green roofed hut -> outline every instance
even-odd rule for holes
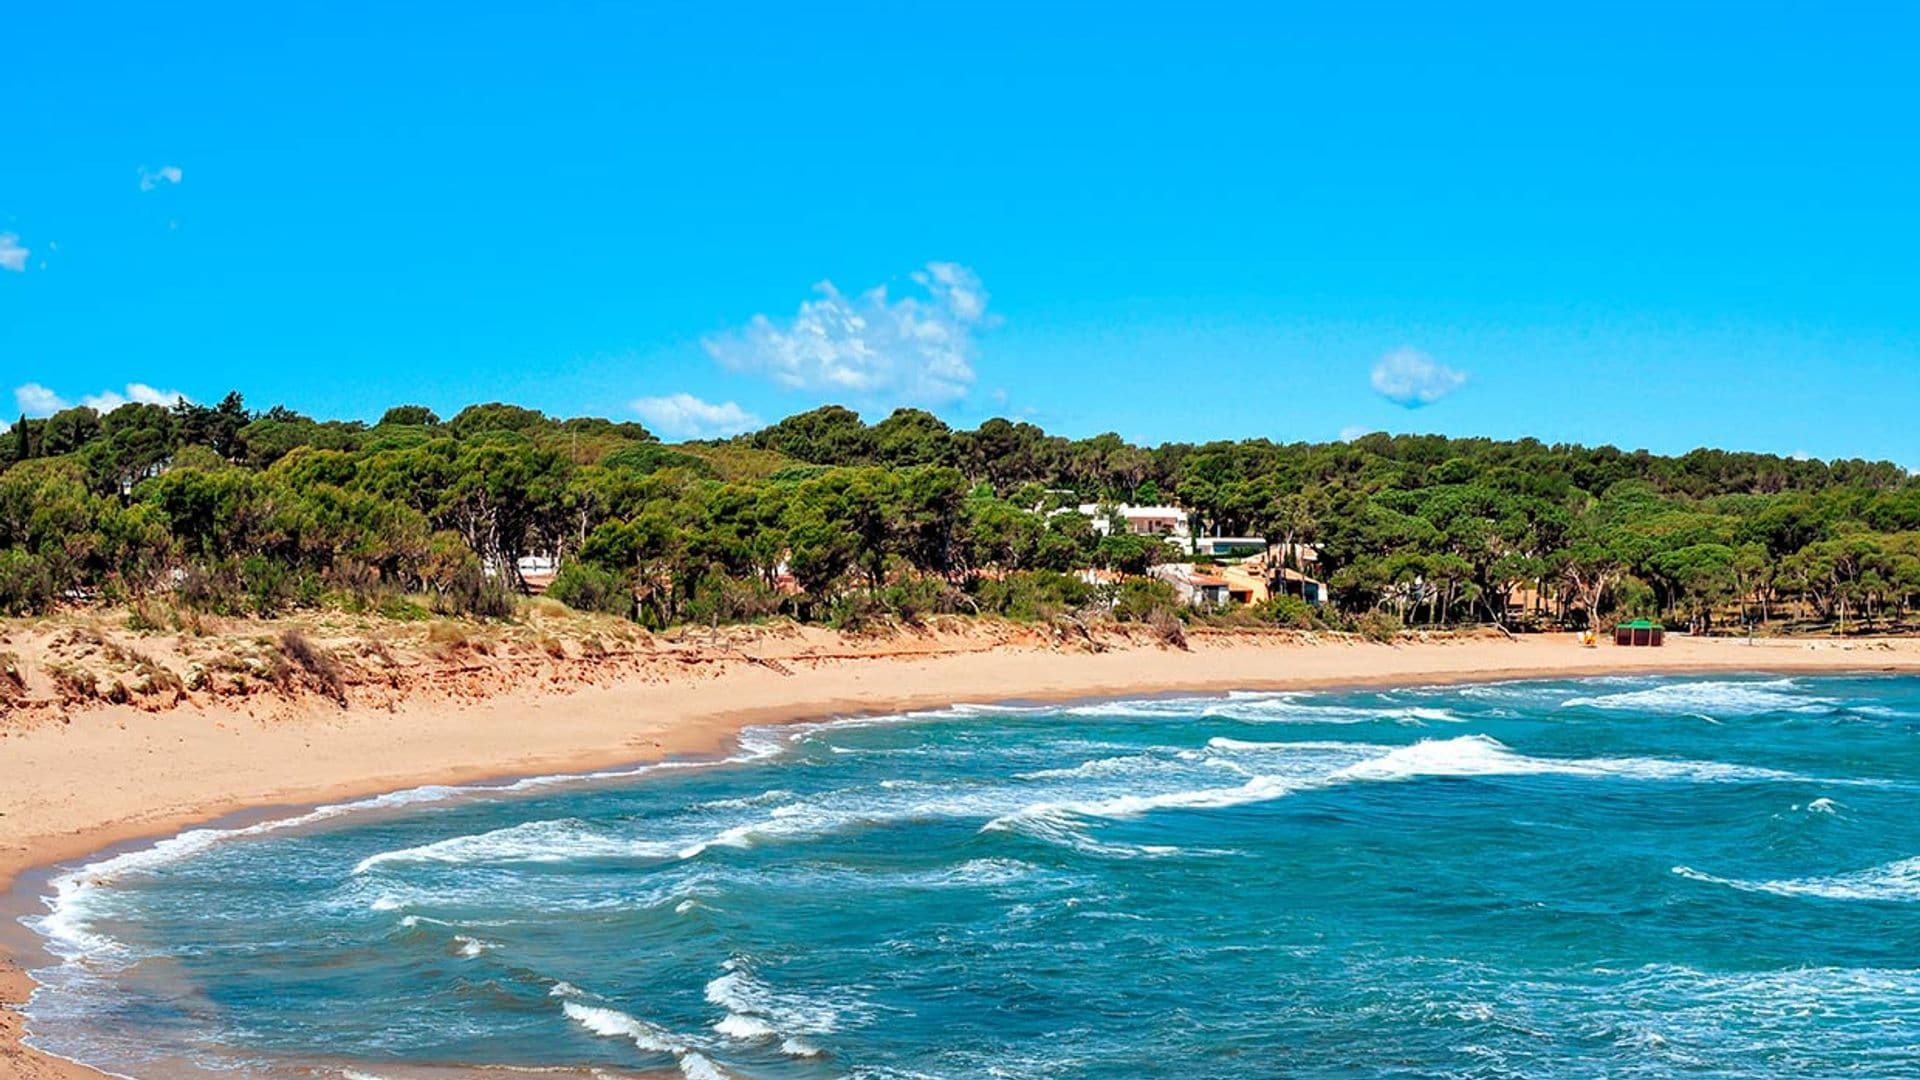
[[[1638,619],[1615,626],[1615,645],[1624,646],[1657,647],[1664,644],[1664,625],[1647,619]]]

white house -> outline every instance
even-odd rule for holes
[[[1117,521],[1129,533],[1136,535],[1156,535],[1185,543],[1190,537],[1188,517],[1184,509],[1172,505],[1139,506],[1128,504],[1105,504],[1088,503],[1077,506],[1077,512],[1090,519],[1094,532],[1099,535],[1109,535]]]
[[[541,595],[555,578],[558,568],[558,559],[549,554],[519,556],[515,565],[520,579],[532,594]],[[500,577],[500,567],[490,559],[483,563],[483,570],[490,579]]]
[[[1257,536],[1224,537],[1216,536],[1203,536],[1193,539],[1193,553],[1203,557],[1226,559],[1262,555],[1267,549],[1265,538]]]
[[[1225,606],[1231,600],[1229,582],[1223,577],[1182,562],[1151,566],[1148,571],[1149,575],[1170,584],[1181,602],[1197,608],[1216,608]]]
[[[1117,525],[1130,534],[1144,536],[1160,536],[1183,552],[1214,559],[1233,559],[1266,554],[1269,549],[1265,538],[1258,536],[1193,536],[1188,510],[1174,505],[1146,505],[1085,503],[1070,509],[1064,508],[1054,513],[1077,513],[1088,518],[1095,535],[1108,536]],[[1303,545],[1295,545],[1309,552]]]

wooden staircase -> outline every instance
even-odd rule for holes
[[[737,657],[741,660],[767,668],[785,677],[793,677],[796,673],[786,665],[777,659],[752,655],[732,644],[728,644],[724,646],[726,652]]]

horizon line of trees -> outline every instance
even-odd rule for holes
[[[445,420],[420,405],[395,406],[374,423],[316,420],[281,407],[255,413],[236,391],[216,404],[127,404],[103,414],[84,406],[17,422],[0,437],[0,612],[30,615],[64,603],[167,600],[198,610],[269,615],[292,607],[337,604],[403,613],[420,609],[486,616],[510,612],[522,555],[554,555],[562,566],[551,593],[573,606],[623,615],[653,626],[771,616],[848,621],[876,613],[995,612],[1024,617],[1087,606],[1095,596],[1070,573],[1090,566],[1136,574],[1179,555],[1156,538],[1096,534],[1085,517],[1048,511],[1081,502],[1179,502],[1202,535],[1253,535],[1317,547],[1341,617],[1384,612],[1405,623],[1516,622],[1585,625],[1614,614],[1653,614],[1706,628],[1725,616],[1878,625],[1902,622],[1920,599],[1920,481],[1890,462],[1814,461],[1703,449],[1676,456],[1520,440],[1372,434],[1344,444],[1247,440],[1136,446],[1112,434],[1072,440],[1003,418],[958,431],[923,410],[903,409],[872,425],[844,407],[826,405],[732,439],[666,445],[638,423],[550,416],[506,403],[474,405]],[[1136,615],[1171,601],[1158,586],[1133,582],[1119,610]],[[1262,614],[1299,623],[1310,614],[1279,601]]]

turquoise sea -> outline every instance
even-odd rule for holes
[[[1720,677],[1537,681],[1376,691],[1250,693],[1052,706],[992,706],[750,731],[733,759],[483,788],[431,788],[173,840],[57,876],[45,915],[30,920],[59,959],[30,1007],[35,1044],[139,1078],[190,1075],[404,1077],[504,1066],[561,1076],[815,1077],[1920,1076],[1920,678]]]

